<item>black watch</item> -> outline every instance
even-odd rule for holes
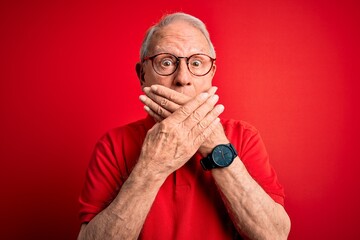
[[[210,170],[214,168],[221,168],[228,167],[233,161],[236,157],[237,153],[233,145],[229,143],[230,144],[221,144],[216,146],[208,156],[203,158],[200,162],[204,170]]]

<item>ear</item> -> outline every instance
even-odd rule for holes
[[[138,78],[140,81],[141,86],[143,86],[144,82],[145,84],[144,74],[145,76],[143,69],[142,63],[138,62],[135,67],[135,68]]]

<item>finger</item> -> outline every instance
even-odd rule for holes
[[[214,95],[218,89],[216,86],[211,87],[207,92],[210,94],[208,95]]]
[[[164,120],[173,121],[174,125],[175,124],[185,123],[183,122],[198,108],[205,102],[209,99],[209,94],[207,93],[201,93],[187,103],[183,106],[182,106],[177,110],[170,116],[166,119]],[[190,129],[192,128],[190,124]]]
[[[200,147],[211,135],[215,130],[220,121],[220,118],[216,117],[213,121],[208,124],[209,125],[202,130],[204,131],[199,132],[199,133],[196,137],[194,143],[195,145]]]
[[[145,111],[150,110],[161,117],[161,118],[165,118],[169,116],[171,113],[166,109],[159,105],[150,98],[144,95],[140,95],[139,98],[142,103],[143,103],[148,107],[143,109],[147,110]]]
[[[172,113],[178,109],[182,105],[189,101],[190,97],[163,86],[159,85],[152,85],[151,88],[145,87],[143,90],[145,93],[153,102],[149,101],[148,100],[148,105],[152,111],[159,113],[165,113],[160,117],[164,118],[168,117],[168,112]],[[212,87],[207,91],[210,95],[214,95],[217,90],[217,87]],[[156,103],[160,106],[157,106],[153,103]],[[163,110],[158,108],[163,108]],[[147,104],[147,102],[143,103]]]
[[[195,126],[207,116],[207,114],[213,110],[215,105],[219,99],[218,95],[214,95],[209,98],[204,103],[191,113],[184,123],[184,127],[185,125],[188,129],[192,129]]]
[[[198,136],[202,134],[209,126],[215,119],[217,119],[224,110],[224,106],[220,104],[218,105],[217,105],[200,121],[195,125],[191,131],[194,136]]]
[[[183,105],[191,99],[190,97],[186,95],[173,90],[168,88],[161,85],[152,85],[150,89],[150,92],[162,97],[163,97],[174,103],[178,105]],[[216,86],[211,86],[213,87],[209,88],[207,92],[210,94],[208,95],[214,95],[218,89]],[[147,88],[144,88],[144,92],[145,90]]]
[[[149,98],[160,107],[163,108],[169,112],[171,112],[171,113],[177,110],[180,106],[180,105],[167,98],[157,94],[150,90],[150,88],[146,87],[143,89],[147,97]],[[162,117],[166,117],[168,116],[164,116]],[[151,107],[153,106],[148,106]],[[152,109],[154,109],[153,107]]]
[[[191,98],[188,96],[184,94],[178,92],[169,88],[165,87],[161,85],[152,85],[150,89],[151,92],[157,95],[169,100],[169,101],[178,105],[183,105],[188,102]]]

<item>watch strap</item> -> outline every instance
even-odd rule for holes
[[[212,169],[216,167],[211,157],[211,154],[207,155],[209,156],[203,158],[200,162],[202,167],[204,170],[208,170]]]

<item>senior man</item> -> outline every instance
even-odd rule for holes
[[[240,121],[219,119],[219,115],[223,112],[225,106],[217,104],[219,97],[215,94],[217,89],[211,84],[216,70],[214,49],[205,26],[199,19],[185,13],[174,13],[163,17],[160,22],[149,29],[144,39],[141,49],[141,61],[135,66],[144,95],[139,96],[148,114],[147,118],[109,131],[97,144],[87,172],[85,185],[80,198],[80,217],[82,224],[78,239],[271,239],[286,239],[290,229],[290,220],[284,208],[284,193],[271,166],[263,143],[256,129],[247,123]]]

